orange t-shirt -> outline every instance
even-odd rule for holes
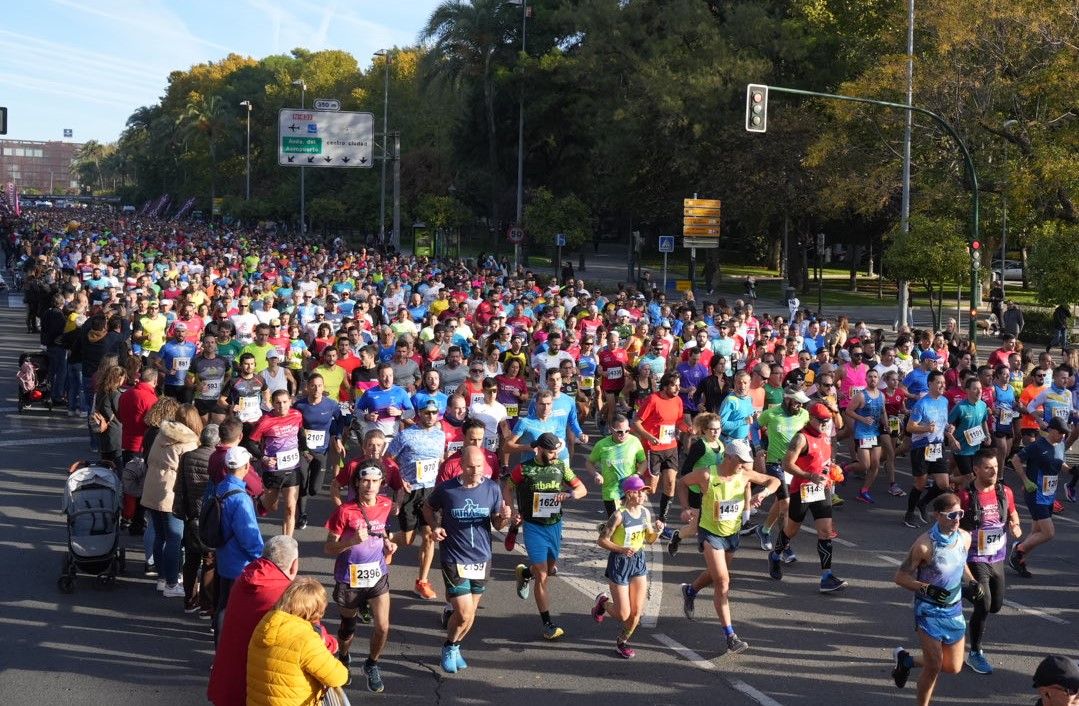
[[[1044,385],[1040,386],[1033,384],[1025,386],[1019,398],[1019,406],[1022,411],[1020,422],[1020,429],[1039,429],[1039,425],[1035,416],[1026,412],[1027,407],[1047,386]]]
[[[677,447],[677,429],[685,427],[683,404],[682,399],[677,395],[669,399],[665,399],[662,394],[656,393],[648,396],[642,405],[638,413],[638,418],[643,428],[650,434],[660,439],[660,443],[654,445],[648,440],[642,440],[648,451],[658,451],[671,449]]]

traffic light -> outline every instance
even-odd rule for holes
[[[975,240],[971,244],[970,253],[971,251],[972,264],[975,269],[980,268],[980,260],[981,246],[980,242]]]
[[[768,87],[764,85],[754,84],[749,84],[747,88],[746,111],[746,130],[752,132],[766,132],[767,124],[767,109]]]
[[[7,134],[7,125],[8,109],[5,107],[0,107],[0,135],[3,135]]]

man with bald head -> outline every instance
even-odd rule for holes
[[[472,627],[491,567],[492,551],[490,533],[491,528],[502,530],[510,518],[510,508],[504,503],[498,484],[485,475],[487,463],[482,447],[466,446],[461,449],[461,474],[437,486],[423,506],[423,514],[436,542],[440,543],[440,558],[447,599],[451,610],[442,615],[447,632],[442,652],[441,665],[445,672],[453,673],[468,667],[460,652],[461,642]]]

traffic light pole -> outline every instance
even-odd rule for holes
[[[978,180],[974,163],[967,147],[957,132],[943,117],[929,110],[911,105],[843,95],[816,92],[768,85],[766,91],[800,95],[866,104],[922,114],[931,118],[955,141],[963,157],[972,193],[970,228],[968,244],[971,248],[971,269],[970,274],[971,296],[971,316],[968,323],[968,334],[970,341],[974,342],[976,334],[976,310],[981,305],[980,272],[976,260],[974,243],[978,242],[980,208]]]

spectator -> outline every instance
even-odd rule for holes
[[[1001,325],[1003,333],[1013,335],[1016,339],[1020,339],[1025,323],[1023,314],[1017,303],[1013,300],[1010,300],[1005,303],[1006,307],[1001,319]]]
[[[249,643],[247,659],[247,703],[251,706],[303,706],[316,703],[324,688],[344,686],[348,678],[348,670],[330,651],[314,627],[324,614],[328,602],[325,588],[314,578],[304,577],[296,580],[287,588],[273,609],[263,617],[256,627]]]
[[[1069,342],[1068,326],[1071,316],[1070,308],[1066,304],[1061,304],[1057,306],[1052,315],[1052,323],[1053,335],[1045,350],[1049,352],[1054,346],[1059,345],[1063,354],[1068,349],[1070,341]]]
[[[1039,664],[1033,676],[1033,688],[1037,689],[1040,699],[1035,706],[1064,706],[1075,702],[1076,697],[1079,693],[1079,668],[1074,660],[1059,656],[1046,656]]]
[[[273,607],[298,573],[298,544],[294,538],[279,534],[266,541],[261,557],[247,566],[236,581],[232,591],[239,597],[226,612],[227,628],[222,627],[207,691],[207,698],[216,706],[244,706],[246,702],[246,678],[248,647],[251,635],[259,622]]]
[[[184,549],[184,559],[182,571],[185,591],[185,613],[197,612],[208,617],[212,613],[212,596],[214,575],[213,552],[199,541],[199,520],[202,504],[202,499],[209,484],[209,459],[220,440],[218,424],[208,424],[202,429],[198,448],[185,453],[180,460],[173,513],[184,522],[182,541]]]
[[[122,462],[125,464],[137,454],[142,452],[144,436],[147,430],[145,419],[147,412],[153,407],[157,400],[155,389],[158,376],[158,371],[150,366],[142,369],[138,382],[130,389],[121,394],[118,405],[117,414],[122,426],[121,442]]]
[[[99,374],[94,401],[94,411],[107,422],[107,426],[103,432],[94,431],[101,459],[116,464],[119,460],[122,447],[122,425],[119,418],[119,402],[122,395],[120,390],[126,379],[126,372],[120,366],[110,366]]]
[[[260,556],[264,547],[253,503],[246,492],[232,495],[223,500],[221,515],[221,535],[228,539],[216,552],[215,630],[215,641],[219,642],[225,610],[233,584],[246,566]],[[207,498],[210,492],[221,498],[232,489],[247,490],[243,479],[249,474],[251,454],[241,446],[233,446],[224,453],[224,464],[228,473],[221,481],[207,488]]]
[[[53,404],[60,405],[64,400],[64,387],[66,379],[67,352],[62,343],[62,339],[66,322],[62,309],[64,302],[63,295],[56,294],[51,297],[50,305],[41,318],[40,338],[41,344],[46,347],[46,352],[49,362],[49,380]],[[28,301],[31,296],[31,290],[27,290]],[[28,302],[28,306],[32,311],[32,307]]]

